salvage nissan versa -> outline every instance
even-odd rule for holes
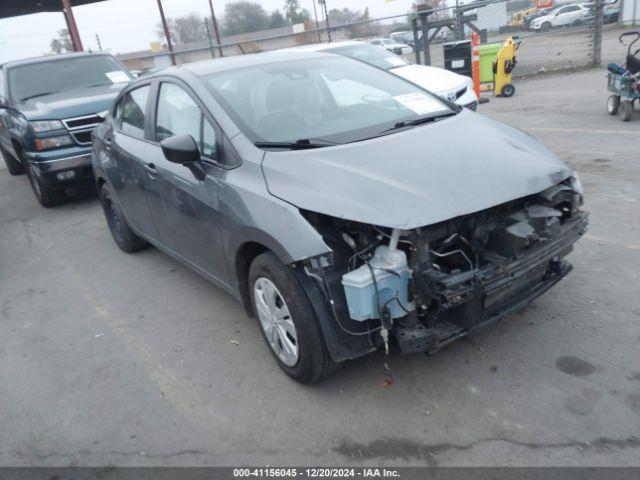
[[[106,220],[119,248],[130,253],[150,243],[180,260],[242,301],[249,315],[257,317],[267,344],[281,369],[299,382],[316,382],[344,362],[395,342],[402,352],[432,352],[525,306],[563,278],[572,268],[564,259],[587,226],[587,214],[581,211],[582,189],[578,178],[564,163],[526,134],[447,102],[396,76],[355,60],[330,54],[291,51],[234,57],[176,67],[134,81],[120,94],[108,118],[94,133],[94,167]]]

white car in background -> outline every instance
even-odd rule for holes
[[[341,41],[343,42],[325,43],[294,47],[288,50],[323,51],[349,57],[387,71],[403,78],[437,95],[457,104],[468,108],[475,111],[479,102],[475,93],[472,78],[436,67],[411,64],[403,58],[393,54],[381,47],[360,41]]]
[[[553,28],[575,26],[582,25],[592,18],[593,14],[591,8],[586,4],[575,4],[571,5],[566,5],[558,7],[547,14],[532,21],[529,28],[533,30],[547,31]]]
[[[398,55],[412,54],[415,50],[410,46],[406,44],[402,43],[398,43],[390,38],[377,38],[369,41],[370,44],[382,47],[389,51]]]

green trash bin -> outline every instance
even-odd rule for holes
[[[480,82],[482,83],[493,82],[493,77],[492,64],[496,57],[498,52],[502,46],[502,43],[493,43],[491,44],[480,45],[478,49],[480,60]]]

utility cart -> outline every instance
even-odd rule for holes
[[[623,122],[630,121],[634,110],[634,103],[640,99],[640,60],[638,56],[640,49],[632,50],[633,46],[640,38],[640,31],[632,31],[621,34],[619,38],[619,42],[628,47],[626,62],[624,66],[620,66],[616,64],[609,64],[608,69],[608,90],[611,94],[608,99],[607,106],[607,110],[609,114],[614,115],[618,113]],[[626,37],[634,37],[627,46]]]

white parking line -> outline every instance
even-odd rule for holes
[[[576,133],[595,134],[618,135],[640,135],[640,130],[599,129],[577,128],[549,127],[527,127],[523,129],[527,131],[538,132],[563,133]]]

